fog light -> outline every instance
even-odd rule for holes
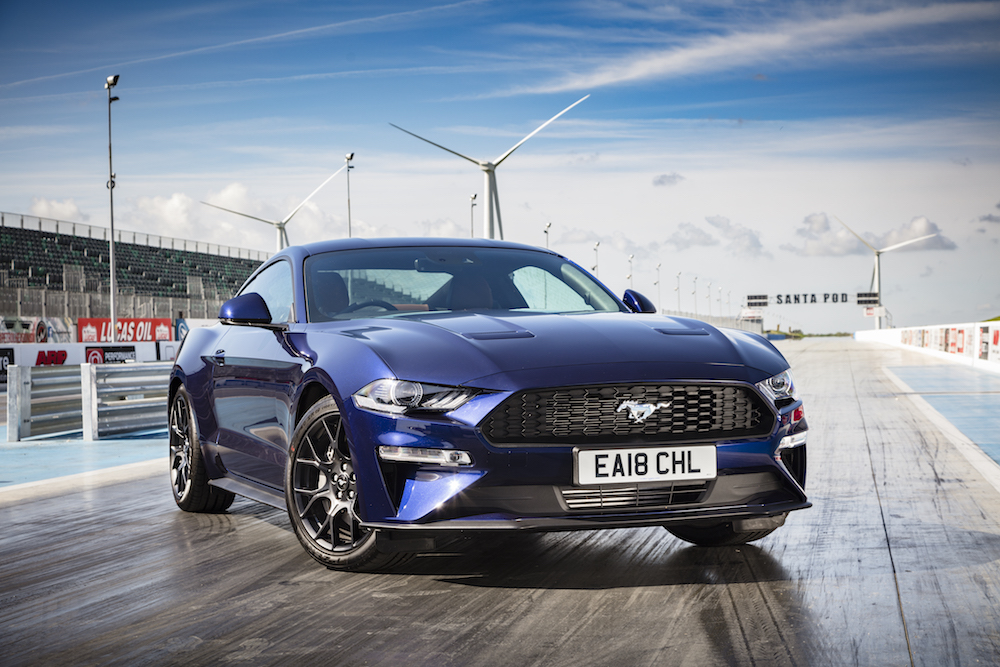
[[[778,446],[777,451],[798,447],[806,444],[808,431],[804,431],[787,436],[781,439]]]
[[[394,446],[379,446],[377,451],[381,460],[399,462],[429,464],[448,466],[467,466],[472,465],[472,458],[468,451]]]

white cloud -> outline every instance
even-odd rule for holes
[[[705,246],[718,245],[720,242],[710,234],[691,223],[680,223],[677,230],[666,241],[666,243],[674,246],[679,250],[684,250],[696,246]]]
[[[352,220],[352,235],[362,237],[412,237],[416,236],[440,238],[469,238],[469,228],[468,223],[461,224],[449,218],[417,220],[403,228],[390,225],[372,225],[364,221]]]
[[[855,254],[867,254],[873,252],[841,222],[831,223],[826,213],[817,213],[806,217],[796,234],[804,239],[803,245],[783,244],[780,249],[808,256],[841,256]],[[881,235],[875,235],[868,232],[859,232],[868,244],[875,248],[880,249],[932,234],[937,234],[936,237],[902,247],[899,251],[936,250],[952,250],[957,247],[955,243],[940,233],[940,228],[924,216],[918,216],[898,228]]]
[[[508,94],[593,90],[604,86],[664,79],[697,74],[731,70],[736,63],[745,68],[775,63],[798,66],[820,59],[827,63],[834,57],[865,57],[859,47],[865,38],[888,33],[896,35],[912,29],[941,26],[945,24],[995,20],[1000,16],[1000,4],[981,2],[930,5],[923,7],[905,7],[870,13],[848,13],[831,18],[810,18],[786,21],[760,31],[734,31],[727,34],[698,37],[683,45],[632,53],[606,64],[544,84],[513,89]]]
[[[1000,223],[1000,216],[993,214],[987,214],[979,217],[979,222]],[[1000,209],[1000,202],[996,206],[997,209]]]
[[[880,249],[932,234],[938,234],[935,237],[899,248],[900,251],[937,250],[953,250],[957,248],[956,244],[942,234],[938,225],[932,222],[926,216],[920,216],[914,218],[908,223],[879,237],[875,237],[875,247]]]
[[[676,185],[682,181],[684,177],[678,173],[674,172],[666,174],[661,174],[653,179],[653,185],[656,186],[668,186],[667,187]]]
[[[556,229],[558,235],[553,234],[552,244],[566,245],[575,244],[585,244],[592,245],[596,242],[601,241],[601,237],[593,230],[574,227],[569,228]]]
[[[727,240],[727,249],[734,255],[742,257],[759,257],[772,258],[771,254],[765,250],[760,238],[760,233],[741,224],[733,223],[727,218],[720,216],[708,216],[706,221],[721,232]]]
[[[12,142],[16,140],[38,140],[42,138],[57,135],[76,133],[80,132],[80,128],[67,125],[52,124],[54,125],[31,125],[9,126],[0,126],[0,141],[8,142]]]
[[[412,27],[412,22],[422,16],[433,17],[437,15],[452,13],[464,6],[481,4],[487,0],[461,0],[457,2],[341,21],[206,46],[95,67],[0,84],[0,89],[41,81],[125,66],[229,50],[260,44],[319,37],[332,34],[378,32],[395,28]]]
[[[193,221],[192,208],[198,204],[185,194],[181,193],[175,193],[169,197],[159,196],[148,197],[144,196],[137,199],[128,220],[135,226],[144,231],[151,232],[158,230],[169,229],[176,233],[180,231],[184,238],[189,238],[197,232]]]
[[[783,244],[780,249],[808,256],[840,256],[854,254],[863,254],[870,252],[861,241],[844,226],[837,221],[833,227],[826,213],[815,213],[808,216],[803,220],[802,227],[796,230],[796,234],[805,239],[801,248],[791,244]]]
[[[31,214],[39,217],[65,221],[70,222],[85,222],[89,219],[89,215],[82,213],[75,201],[72,198],[61,201],[48,199],[41,197],[33,197],[30,210]]]

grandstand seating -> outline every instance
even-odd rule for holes
[[[117,283],[120,290],[158,297],[188,297],[188,277],[200,278],[205,291],[213,297],[224,299],[232,295],[259,264],[257,260],[120,242],[115,242]],[[27,287],[63,290],[63,265],[82,266],[87,279],[98,279],[106,286],[109,273],[109,244],[105,240],[13,227],[1,227],[0,232],[0,269],[5,269],[9,280],[26,281]]]

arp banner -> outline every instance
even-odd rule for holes
[[[7,365],[14,364],[21,366],[59,366],[78,365],[82,363],[117,363],[134,360],[138,362],[155,361],[159,360],[157,347],[165,342],[142,342],[125,345],[110,345],[73,343],[59,344],[15,344],[0,348],[0,366],[6,357]]]
[[[168,341],[173,339],[172,324],[170,318],[122,318],[117,320],[116,342],[143,342]],[[79,318],[77,327],[78,335],[78,342],[94,343],[99,342],[111,342],[111,318]]]

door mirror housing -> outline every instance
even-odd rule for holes
[[[657,309],[650,299],[631,289],[625,291],[622,301],[633,313],[656,313]]]
[[[263,298],[257,292],[248,292],[225,302],[220,309],[219,318],[223,323],[250,326],[271,325],[271,315]]]

